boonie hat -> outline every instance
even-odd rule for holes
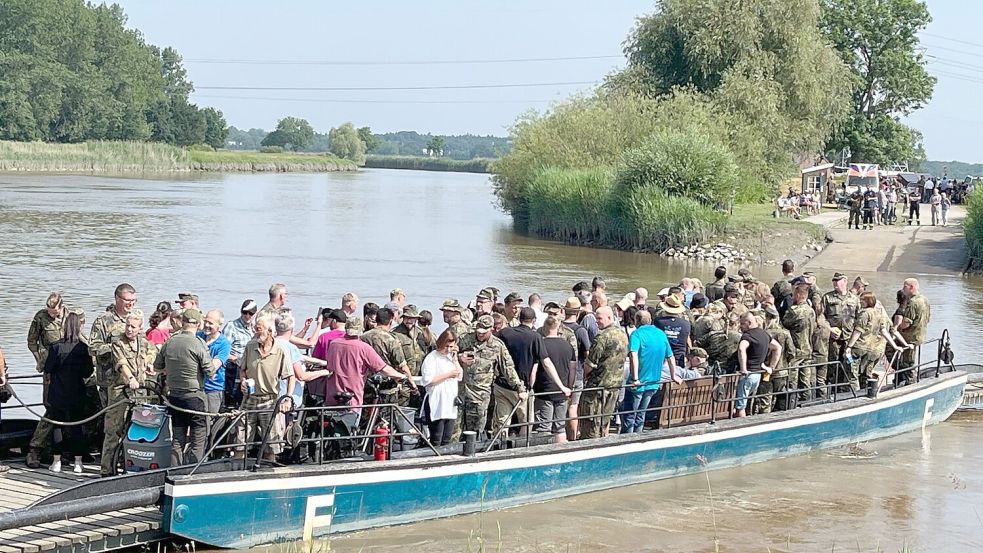
[[[345,332],[347,336],[360,336],[363,330],[363,325],[362,320],[358,317],[352,317],[347,319],[345,323]]]
[[[449,311],[462,312],[464,308],[457,299],[450,298],[452,299],[446,299],[441,306],[439,310],[445,311]]]
[[[475,331],[480,333],[484,333],[489,332],[493,329],[494,325],[494,319],[489,315],[482,315],[475,321]]]
[[[688,356],[693,357],[701,357],[705,359],[709,357],[706,351],[702,348],[697,347],[693,347],[688,351]]]
[[[661,310],[671,314],[679,314],[683,313],[685,309],[675,295],[669,295],[660,305]]]
[[[843,280],[847,278],[843,273],[837,272],[835,272],[832,278],[832,282],[833,281]]]
[[[189,324],[194,323],[200,323],[202,319],[202,313],[198,309],[190,308],[182,311],[181,314],[182,319],[184,322]]]
[[[402,314],[402,318],[419,318],[420,316],[416,306],[411,304],[407,304],[407,305],[403,307]]]

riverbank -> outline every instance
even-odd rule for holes
[[[352,162],[327,154],[285,153],[267,153],[221,150],[213,151],[191,150],[159,143],[115,141],[96,141],[74,144],[0,141],[0,172],[37,173],[91,173],[114,174],[183,172],[201,171],[214,172],[322,172],[357,171],[357,166]]]
[[[399,169],[414,170],[441,171],[479,173],[490,173],[491,163],[496,160],[488,158],[477,158],[469,160],[458,160],[447,158],[437,158],[418,156],[396,156],[368,155],[364,167],[369,168]]]

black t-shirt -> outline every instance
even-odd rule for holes
[[[771,337],[766,331],[760,328],[754,328],[743,333],[740,340],[749,342],[749,346],[747,350],[747,371],[760,371],[762,365],[767,358]]]
[[[530,327],[523,325],[515,327],[508,327],[499,332],[498,338],[504,342],[513,360],[516,371],[527,388],[533,365],[548,357],[543,342],[543,337]]]
[[[570,376],[569,363],[574,360],[574,351],[565,338],[557,336],[544,338],[543,342],[548,356],[553,364],[561,381],[566,385],[571,381]],[[537,373],[537,378],[533,388],[536,393],[555,392],[552,396],[541,396],[541,399],[556,401],[565,399],[556,384],[546,371],[540,366]]]
[[[689,321],[682,317],[674,315],[664,315],[655,319],[653,324],[665,333],[669,341],[674,357],[679,358],[685,355],[687,346],[687,340],[690,336],[691,332],[691,325]]]

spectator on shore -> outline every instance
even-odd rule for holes
[[[932,194],[929,198],[931,218],[931,223],[933,227],[942,222],[940,219],[941,213],[942,196],[938,190],[934,190]]]
[[[421,366],[421,382],[427,391],[421,413],[428,422],[430,434],[430,441],[435,447],[449,444],[455,432],[456,421],[458,417],[458,409],[456,401],[458,397],[458,383],[463,379],[463,370],[458,359],[457,333],[450,329],[446,329],[436,339],[436,349],[425,357]]]
[[[87,345],[81,339],[81,322],[77,313],[68,313],[64,320],[64,331],[62,339],[50,345],[45,360],[44,373],[50,380],[46,404],[45,417],[57,421],[78,421],[85,418],[85,379],[93,374],[94,366]],[[55,472],[61,472],[63,454],[70,455],[74,460],[73,472],[80,475],[83,471],[82,458],[87,451],[80,426],[60,426],[62,440],[53,444],[54,459],[49,469]]]

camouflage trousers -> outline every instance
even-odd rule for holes
[[[755,394],[757,397],[753,401],[753,412],[758,414],[771,413],[775,402],[775,398],[773,394],[775,390],[774,384],[776,379],[770,378],[766,380],[763,378],[767,375],[762,375],[762,379]]]
[[[853,380],[851,381],[851,388],[855,391],[868,386],[868,379],[872,378],[872,373],[877,369],[880,362],[884,355],[884,350],[874,351],[858,347],[854,347],[853,352],[854,357],[853,372]],[[856,382],[856,387],[853,386]]]
[[[606,435],[617,401],[619,393],[619,389],[607,390],[595,390],[584,391],[581,397],[579,407],[579,416],[581,420],[581,439],[599,438]]]
[[[493,384],[494,412],[492,434],[496,436],[501,428],[515,423],[520,425],[528,422],[529,409],[527,400],[520,400],[518,392]],[[523,426],[513,428],[520,434],[524,435],[528,428]],[[508,432],[503,432],[503,437],[508,435]]]
[[[799,368],[796,366],[789,366],[777,372],[778,376],[773,376],[771,381],[774,398],[772,405],[772,410],[777,411],[788,410],[794,408],[797,403],[798,394],[793,390],[798,389]]]
[[[801,366],[797,367],[798,379],[797,378],[798,398],[799,401],[808,401],[816,397],[817,392],[811,389],[814,386],[825,386],[826,382],[826,366],[821,365],[818,367],[809,367]],[[824,397],[825,388],[820,388],[818,392],[820,397]],[[803,361],[809,364],[815,363],[815,359]]]
[[[55,426],[43,420],[39,420],[29,444],[30,449],[40,450],[50,445],[54,428]],[[46,407],[48,403],[48,393],[50,382],[50,376],[46,372],[43,376],[43,385],[42,400]],[[45,416],[48,417],[48,412],[46,409]]]
[[[479,401],[473,401],[462,397],[463,401],[463,406],[458,408],[457,419],[454,432],[451,437],[450,443],[455,443],[459,441],[463,431],[471,431],[476,432],[479,440],[484,436],[487,423],[488,409],[490,401],[490,396],[481,398]]]
[[[128,406],[124,404],[111,409],[104,414],[104,435],[101,459],[101,474],[105,476],[114,474],[117,448],[122,439],[125,428]],[[123,387],[100,388],[105,395],[106,401],[105,405],[111,404],[124,398]]]
[[[918,369],[916,367],[918,363],[918,353],[921,347],[916,344],[916,347],[912,349],[906,349],[901,355],[900,365],[897,370],[896,382],[900,385],[904,385],[908,383],[915,383],[918,379]]]

